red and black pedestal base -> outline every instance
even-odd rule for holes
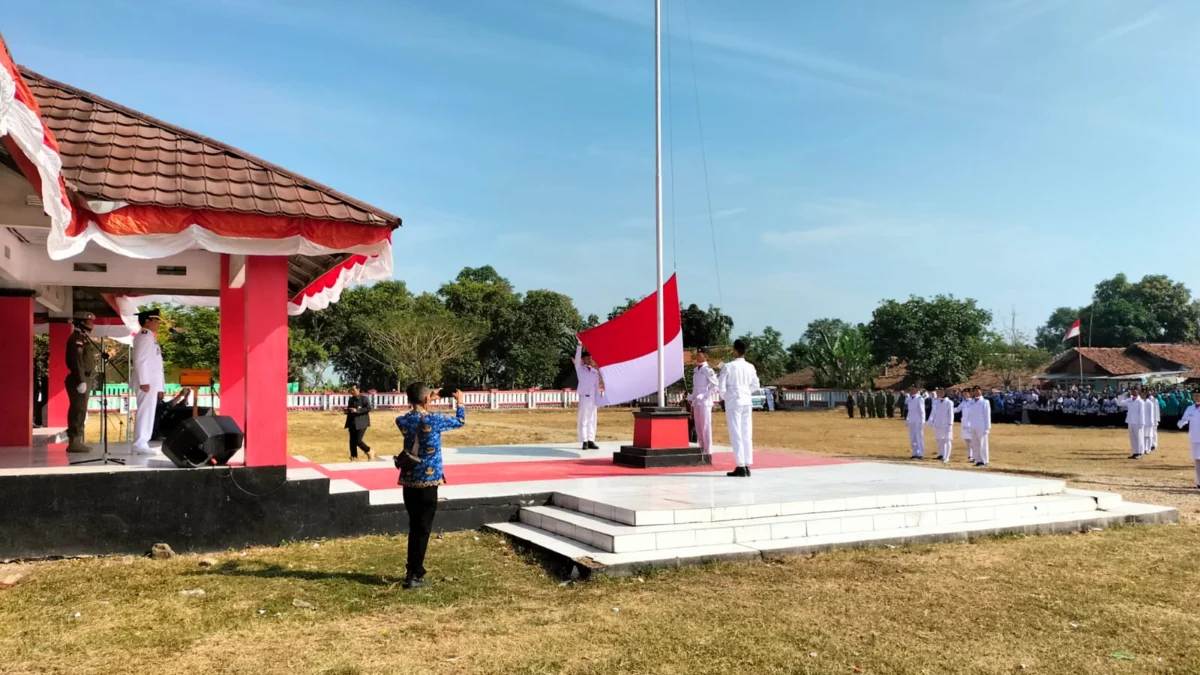
[[[633,445],[623,447],[612,456],[614,464],[637,468],[650,468],[711,465],[711,456],[704,454],[701,448],[690,445],[688,437],[688,414],[684,409],[676,407],[654,407],[646,406],[634,413],[635,422]]]

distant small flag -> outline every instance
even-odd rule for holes
[[[1069,340],[1069,339],[1080,336],[1081,330],[1081,322],[1077,319],[1072,325],[1064,337],[1063,341]]]

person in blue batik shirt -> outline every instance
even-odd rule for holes
[[[415,466],[401,468],[399,483],[403,489],[403,500],[409,519],[407,566],[404,589],[426,588],[424,562],[438,501],[438,486],[444,484],[441,438],[442,432],[460,428],[466,423],[461,391],[455,391],[456,413],[454,417],[429,412],[428,407],[438,394],[421,383],[413,383],[407,389],[408,400],[412,405],[412,411],[396,419],[396,424],[404,438],[404,448],[419,458]]]

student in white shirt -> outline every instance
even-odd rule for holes
[[[728,430],[736,461],[736,469],[726,475],[733,477],[750,477],[753,456],[752,393],[761,387],[756,368],[744,359],[747,348],[745,342],[739,339],[735,341],[734,348],[737,358],[723,365],[718,380],[718,388],[725,405],[725,411]]]

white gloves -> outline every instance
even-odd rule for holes
[[[82,394],[87,393],[88,388],[86,383],[81,383],[77,385],[76,390],[77,393]]]

